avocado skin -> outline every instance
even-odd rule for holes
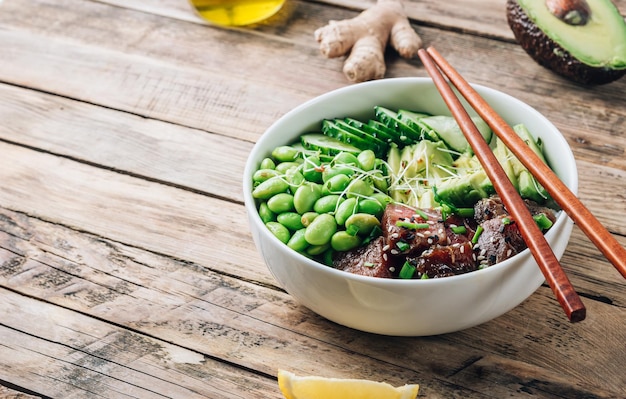
[[[509,25],[521,47],[540,65],[554,72],[575,82],[587,85],[597,85],[606,84],[617,80],[626,74],[626,70],[616,70],[589,66],[581,62],[551,39],[530,20],[528,16],[515,0],[507,0],[507,17]]]

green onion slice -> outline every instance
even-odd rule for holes
[[[416,269],[416,267],[412,265],[407,261],[403,265],[401,270],[398,276],[402,279],[411,279],[415,273]]]

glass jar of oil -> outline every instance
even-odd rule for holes
[[[189,0],[201,17],[212,23],[227,26],[241,26],[256,23],[264,20],[270,17],[280,10],[286,0]]]

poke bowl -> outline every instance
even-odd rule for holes
[[[254,242],[267,266],[279,285],[299,303],[334,323],[371,333],[398,336],[423,336],[450,333],[485,323],[515,308],[535,292],[545,280],[530,251],[523,246],[510,247],[516,237],[490,237],[485,231],[493,231],[479,219],[499,208],[498,223],[500,233],[515,225],[498,204],[496,193],[481,173],[466,142],[454,135],[460,132],[430,77],[382,79],[348,86],[319,96],[291,110],[269,127],[255,144],[244,168],[243,185],[245,205]],[[550,121],[533,108],[512,96],[484,86],[472,85],[497,113],[536,147],[553,170],[572,192],[577,193],[578,178],[575,160],[567,141]],[[524,193],[530,209],[550,216],[544,235],[558,259],[563,255],[574,223],[550,201],[549,194],[528,175],[486,125],[468,108],[492,149],[508,160],[503,163],[521,192],[530,187],[532,194]],[[376,122],[393,129],[412,129],[394,136]],[[318,206],[318,200],[332,196],[335,205]],[[379,128],[369,136],[361,136],[369,124]],[[435,147],[438,155],[414,155]],[[485,255],[488,239],[506,244],[492,246]],[[331,174],[339,166],[353,165],[350,170]],[[442,258],[454,258],[452,266],[444,264]],[[376,201],[380,208],[364,210]],[[412,164],[419,158],[422,166]]]

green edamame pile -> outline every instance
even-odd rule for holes
[[[345,251],[358,247],[380,234],[380,221],[385,207],[392,199],[387,194],[388,183],[384,161],[378,159],[372,150],[353,152],[340,151],[333,155],[326,155],[316,151],[307,150],[296,144],[276,147],[269,157],[264,159],[253,176],[253,197],[257,200],[260,217],[270,231],[280,240],[296,251],[330,264],[332,251]]]

